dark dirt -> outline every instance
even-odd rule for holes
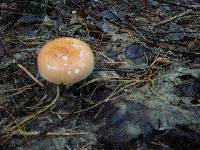
[[[18,2],[14,0],[8,1],[3,0],[0,4],[0,103],[0,149],[14,150],[41,150],[46,149],[50,150],[79,149],[159,149],[200,149],[200,143],[200,25],[200,4],[198,0],[179,1],[151,0],[124,0],[120,1],[100,0],[79,0],[75,1],[69,0],[38,0]],[[95,56],[95,67],[93,73],[86,79],[70,87],[60,86],[61,94],[57,102],[50,108],[30,119],[25,120],[49,105],[56,96],[56,86],[43,79],[37,71],[37,54],[40,48],[49,40],[62,36],[78,38],[88,43],[94,52]],[[36,82],[21,68],[23,67],[45,86],[42,86]]]

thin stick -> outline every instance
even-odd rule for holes
[[[99,77],[101,78],[96,78],[91,80],[77,88],[79,89],[85,86],[98,81],[114,81],[112,82],[116,81],[120,82],[120,81],[124,82],[137,81],[139,80],[135,79],[126,79],[122,77],[105,77],[103,78]]]
[[[112,62],[116,62],[115,61],[102,53],[97,51],[93,50],[94,52],[107,59]]]
[[[175,16],[169,18],[155,25],[156,26],[162,25],[172,21],[187,14],[193,11],[194,10],[190,9],[188,10],[183,12]]]
[[[31,115],[24,118],[22,118],[24,119],[18,122],[13,122],[16,123],[16,126],[11,127],[10,129],[12,129],[12,130],[17,128],[18,127],[22,125],[28,121],[32,120],[33,119],[37,116],[43,113],[47,110],[51,108],[57,101],[59,99],[60,93],[60,89],[58,84],[57,87],[57,94],[54,100],[48,105],[41,109],[37,112]],[[9,129],[9,127],[13,125],[13,123],[12,123],[6,127]]]
[[[94,117],[96,119],[100,112],[101,112],[105,105],[102,105],[100,109],[98,111]]]
[[[109,102],[112,98],[112,97],[116,95],[116,93],[118,93],[117,89],[119,89],[120,92],[121,88],[120,90],[119,88],[121,84],[119,84],[112,92],[108,97],[101,101],[92,106],[85,109],[80,110],[73,113],[75,114],[87,111],[92,109],[102,104]]]
[[[85,135],[92,134],[88,132],[48,132],[43,135],[48,136],[72,136]],[[41,134],[43,134],[43,132],[35,131],[31,131],[33,132],[18,132],[14,133],[14,135],[29,136],[37,136]]]
[[[17,64],[17,66],[21,69],[33,80],[42,87],[44,87],[44,84],[43,84],[32,75],[25,67],[20,64]]]
[[[12,56],[6,45],[4,42],[3,38],[1,37],[3,37],[1,33],[0,34],[0,44],[4,45],[3,46],[3,50],[7,53],[8,53],[11,58],[12,58],[14,63],[16,63],[18,67],[24,71],[28,76],[32,78],[32,80],[33,80],[42,87],[44,87],[44,85],[33,76],[25,67],[18,63],[17,62],[17,61],[13,55]]]

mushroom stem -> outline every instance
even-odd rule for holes
[[[64,84],[65,89],[67,90],[74,84]]]

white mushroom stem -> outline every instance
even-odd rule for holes
[[[64,84],[66,90],[70,88],[73,84]]]

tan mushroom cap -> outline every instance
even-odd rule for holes
[[[90,47],[84,42],[80,40],[72,38],[64,37],[62,38],[58,38],[51,41],[50,41],[41,48],[38,55],[38,59],[37,61],[38,65],[38,69],[42,77],[51,82],[57,84],[64,84],[69,85],[80,81],[88,76],[92,71],[94,67],[94,56],[92,51]]]

